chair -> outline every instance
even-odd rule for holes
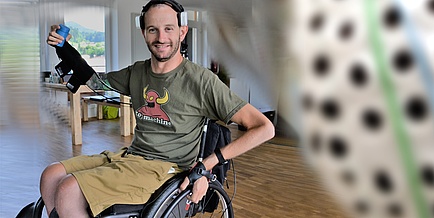
[[[182,192],[178,192],[178,188],[188,174],[187,171],[178,174],[171,178],[152,194],[149,200],[144,204],[133,205],[127,204],[117,204],[112,206],[96,216],[96,218],[164,218],[205,217],[215,217],[232,218],[234,217],[231,199],[226,192],[222,184],[218,180],[210,181],[206,196],[197,204],[193,204],[186,199],[187,195],[191,194],[191,186]],[[38,218],[42,217],[44,205],[42,198],[39,198],[37,202],[33,202],[22,209],[17,216],[17,218]],[[208,128],[209,119],[206,119],[206,124],[204,127],[204,132],[202,136],[200,158],[203,153]]]

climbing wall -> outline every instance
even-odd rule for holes
[[[325,185],[349,214],[354,217],[434,217],[434,121],[433,117],[434,91],[433,79],[434,47],[434,0],[341,0],[293,0],[293,10],[292,49],[300,74],[300,94],[301,116],[299,132],[302,139],[301,145],[307,161],[320,176]]]

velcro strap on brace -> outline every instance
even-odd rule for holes
[[[207,171],[206,168],[202,162],[197,162],[197,164],[190,170],[190,174],[188,176],[190,183],[188,184],[193,185],[195,181],[196,181],[203,176],[204,176],[210,181],[215,181],[216,179],[216,175],[212,174],[211,171]]]

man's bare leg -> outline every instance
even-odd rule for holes
[[[58,186],[57,191],[55,197],[55,207],[60,217],[64,217],[85,218],[90,217],[87,210],[88,204],[81,190],[77,181],[73,175],[67,175],[64,179],[63,178]]]
[[[40,183],[40,190],[42,198],[45,204],[48,215],[49,215],[55,206],[55,196],[57,189],[58,186],[61,180],[67,175],[65,169],[61,163],[57,162],[48,166],[44,171],[41,176]]]

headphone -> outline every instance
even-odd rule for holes
[[[176,13],[177,11],[178,26],[187,26],[188,20],[187,12],[185,12],[183,6],[174,0],[151,0],[142,8],[141,15],[136,17],[136,21],[135,19],[137,29],[145,29],[144,16],[151,6],[158,4],[164,4],[170,6]]]

